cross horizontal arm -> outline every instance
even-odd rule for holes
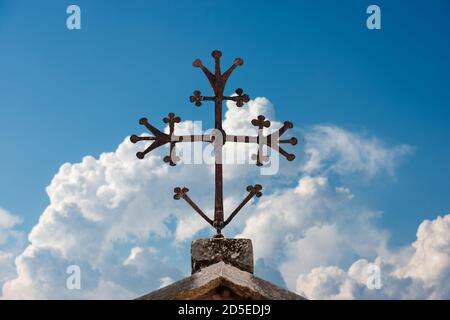
[[[149,123],[147,118],[142,118],[139,120],[139,124],[144,125],[150,132],[154,134],[154,137],[147,137],[149,136],[141,137],[134,135],[130,136],[130,141],[135,144],[140,141],[153,141],[153,143],[143,151],[136,153],[137,158],[142,159],[150,152],[155,149],[167,143],[170,143],[170,135],[164,133],[159,130],[153,126]]]
[[[291,154],[284,150],[282,147],[278,146],[275,148],[273,147],[271,148],[277,151],[282,155],[289,161],[293,161],[295,159],[295,155],[293,154]]]
[[[136,153],[137,158],[142,159],[150,152],[155,149],[165,144],[170,142],[170,136],[162,132],[154,127],[148,122],[147,118],[141,118],[139,121],[140,124],[145,126],[150,132],[154,134],[154,137],[138,137],[137,135],[133,135],[129,138],[132,143],[136,143],[140,141],[154,141],[150,146],[143,151]]]
[[[228,135],[227,133],[226,137],[226,141],[228,142],[245,143],[258,143],[258,137],[256,136],[240,135]],[[295,137],[291,137],[293,138],[278,141],[279,144],[288,144],[295,145],[299,142],[298,141]],[[266,140],[270,140],[269,137],[271,136],[268,136],[264,138],[263,137],[262,141]],[[270,142],[266,142],[268,143],[263,143],[271,147],[272,143]]]
[[[281,137],[288,129],[292,129],[293,128],[293,124],[291,122],[287,121],[285,121],[282,127],[275,132],[267,136],[268,140],[272,140],[270,138],[275,135],[276,135],[277,138]]]
[[[153,150],[169,142],[167,141],[168,142],[155,141],[147,148],[143,151],[137,152],[136,155],[137,158],[142,159],[146,156],[145,155],[149,153]]]
[[[238,135],[228,135],[227,133],[226,137],[226,141],[232,142],[243,143],[258,143],[258,137],[256,136]]]
[[[283,140],[279,140],[278,143],[281,144],[287,144],[296,145],[298,142],[297,138],[293,137],[292,138]]]
[[[134,143],[141,141],[151,141],[156,140],[156,138],[151,136],[142,136],[140,137],[136,135],[132,135],[131,137],[130,135],[130,140],[133,144]]]
[[[282,140],[278,140],[278,138],[282,136],[287,130],[293,128],[293,124],[289,121],[285,121],[282,127],[275,132],[267,136],[265,141],[266,145],[274,150],[279,152],[282,155],[289,161],[293,161],[295,159],[295,155],[287,152],[278,144],[287,144],[296,145],[298,141],[295,137],[293,137],[289,139]]]
[[[258,198],[262,196],[261,189],[262,191],[262,186],[258,184],[254,185],[256,186],[248,186],[246,190],[250,192],[249,193],[239,205],[230,215],[224,223],[224,226],[228,225],[237,214],[254,196],[258,197]]]
[[[182,188],[178,187],[174,189],[175,194],[174,197],[175,200],[184,199],[196,212],[212,226],[213,226],[213,221],[195,204],[190,198],[187,194],[190,190],[184,187]]]
[[[226,142],[245,143],[251,143],[258,144],[258,153],[251,158],[258,161],[255,163],[259,166],[262,166],[264,161],[268,161],[268,157],[262,155],[262,146],[265,145],[278,152],[285,157],[288,161],[292,161],[295,159],[295,155],[287,152],[282,148],[281,149],[280,144],[288,144],[295,145],[298,143],[297,139],[293,137],[289,139],[279,140],[279,136],[280,137],[289,129],[293,128],[293,123],[286,121],[281,128],[274,132],[266,136],[263,135],[263,128],[267,128],[270,127],[270,121],[266,120],[264,116],[258,116],[258,118],[253,120],[252,123],[253,125],[258,126],[258,136],[238,135],[226,135]]]
[[[213,136],[206,134],[202,135],[174,135],[171,137],[168,135],[162,139],[158,139],[157,137],[147,136],[140,136],[134,135],[130,136],[130,141],[134,144],[141,141],[154,141],[145,151],[138,153],[141,155],[137,157],[141,159],[141,156],[145,156],[146,154],[159,147],[170,142],[174,143],[191,142],[213,142]]]
[[[139,120],[139,124],[144,125],[150,132],[154,134],[156,139],[155,140],[166,138],[168,137],[168,135],[162,132],[153,126],[149,123],[147,118],[142,118]]]
[[[212,142],[213,140],[213,135],[203,134],[201,135],[174,135],[171,139],[177,143],[184,142]]]

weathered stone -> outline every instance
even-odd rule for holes
[[[191,247],[192,275],[137,299],[142,300],[259,300],[263,299],[276,300],[301,300],[305,298],[257,277],[253,276],[253,252],[251,239],[226,239],[214,238],[212,239],[202,239],[193,241]]]
[[[191,245],[191,259],[192,275],[204,268],[222,261],[239,269],[253,274],[254,270],[253,259],[253,251],[251,239],[238,239],[214,238],[212,239],[204,239],[194,240]]]
[[[140,300],[232,300],[236,299],[241,300],[304,300],[305,298],[294,293],[279,287],[271,283],[223,262],[219,262],[201,270],[190,276],[165,287],[138,298]]]

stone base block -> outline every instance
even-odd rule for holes
[[[191,259],[192,275],[205,267],[207,267],[221,261],[227,264],[229,264],[239,269],[253,274],[254,270],[252,241],[249,239],[240,239],[215,238],[211,239],[200,239],[192,241],[191,248]]]

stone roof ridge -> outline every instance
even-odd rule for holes
[[[138,300],[174,300],[197,299],[215,299],[215,296],[221,296],[216,299],[223,299],[223,295],[216,292],[219,291],[230,291],[224,296],[235,296],[243,300],[304,300],[305,298],[297,294],[277,286],[250,273],[241,270],[227,263],[221,261],[204,268],[200,271],[190,276],[165,287],[138,298]]]

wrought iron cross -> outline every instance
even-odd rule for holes
[[[236,102],[236,107],[243,107],[250,99],[240,87],[235,91],[236,95],[228,96],[223,95],[227,80],[236,67],[243,65],[243,60],[237,57],[233,64],[223,74],[221,71],[220,60],[222,53],[216,50],[211,53],[215,61],[215,72],[213,73],[203,65],[199,58],[194,61],[193,66],[201,69],[210,83],[215,96],[204,96],[197,89],[189,99],[199,108],[204,101],[214,101],[215,111],[215,129],[212,134],[192,135],[174,135],[175,124],[180,122],[181,118],[169,113],[168,117],[164,118],[163,122],[169,124],[169,134],[162,132],[151,125],[146,118],[140,119],[139,123],[147,128],[155,136],[142,136],[133,135],[129,138],[133,144],[142,141],[153,141],[151,145],[143,151],[136,154],[137,158],[142,159],[151,151],[161,146],[170,143],[170,154],[164,157],[164,161],[174,167],[179,159],[175,153],[176,143],[200,141],[214,143],[215,167],[215,199],[214,220],[210,219],[192,200],[188,195],[189,189],[178,187],[174,189],[174,200],[183,199],[218,232],[214,237],[223,237],[222,229],[229,224],[236,215],[254,196],[261,197],[262,186],[258,184],[247,187],[248,194],[233,212],[224,221],[223,198],[223,179],[222,156],[223,147],[226,142],[241,143],[253,143],[258,145],[258,151],[256,155],[252,155],[252,159],[256,161],[256,166],[261,166],[270,159],[262,153],[264,145],[277,151],[289,161],[295,160],[295,155],[287,153],[279,144],[287,144],[296,145],[298,140],[294,137],[286,140],[278,140],[288,129],[293,128],[293,123],[286,121],[281,128],[265,137],[262,129],[270,127],[271,123],[262,114],[251,122],[258,130],[258,136],[243,136],[226,134],[222,127],[222,104],[224,100],[230,100]]]

